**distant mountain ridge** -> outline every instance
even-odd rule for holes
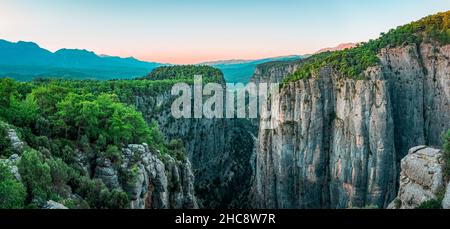
[[[252,60],[243,60],[239,59],[225,60],[216,61],[200,63],[200,65],[206,65],[218,68],[222,71],[227,82],[234,83],[248,83],[255,71],[256,67],[260,64],[268,62],[279,61],[290,61],[302,59],[307,57],[310,55],[291,55],[289,56],[284,56],[268,58]]]
[[[149,73],[155,68],[164,64],[152,62],[146,62],[138,60],[132,57],[124,58],[112,56],[98,55],[94,52],[83,49],[61,49],[55,52],[51,52],[32,42],[28,42],[20,41],[15,43],[0,39],[0,76],[8,76],[22,80],[30,80],[34,78],[43,76],[73,78],[108,79],[115,79],[133,78],[143,76]]]
[[[141,61],[133,57],[124,58],[115,56],[104,55],[100,55],[85,49],[68,49],[64,48],[53,52],[43,48],[33,42],[17,41],[19,42],[12,42],[0,39],[0,77],[10,77],[22,81],[29,81],[35,78],[50,77],[70,79],[94,79],[99,80],[122,79],[128,79],[139,78],[147,75],[156,68],[162,66],[167,66],[172,64]],[[257,65],[264,63],[276,61],[293,61],[306,58],[311,55],[290,55],[250,60],[237,59],[203,62],[195,65],[205,65],[214,67],[220,69],[223,73],[226,81],[232,83],[247,83],[255,71]],[[319,52],[332,51],[353,47],[357,44],[351,43],[345,43],[333,48],[328,48],[320,50]]]
[[[82,49],[62,49],[52,52],[40,47],[37,43],[24,41],[12,42],[0,39],[0,77],[10,77],[22,81],[28,81],[36,78],[47,77],[51,77],[71,79],[93,79],[102,80],[139,78],[147,75],[154,69],[161,66],[172,65],[168,64],[141,61],[133,57],[124,58],[120,57],[104,55],[100,55],[88,50]],[[208,65],[219,69],[223,72],[227,82],[236,82],[247,83],[254,72],[258,64],[274,61],[289,61],[303,58],[307,56],[293,55],[260,59],[252,60],[243,60],[239,59],[204,62],[195,65]]]
[[[357,46],[359,44],[357,43],[342,43],[334,47],[330,47],[321,49],[314,53],[317,54],[329,51],[338,51],[353,48]]]
[[[307,55],[288,55],[286,56],[282,56],[266,58],[256,59],[236,59],[222,60],[205,62],[198,64],[201,65],[217,65],[236,64],[242,64],[254,62],[264,62],[276,60],[288,60],[304,58]]]

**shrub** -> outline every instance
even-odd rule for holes
[[[114,189],[114,190],[110,192],[105,200],[106,204],[106,207],[110,209],[122,209],[129,208],[130,201],[127,194],[124,192],[120,190]]]
[[[9,167],[1,163],[0,164],[0,209],[19,209],[24,208],[25,201],[26,197],[26,192],[25,188],[22,183],[16,180],[16,179],[11,173]]]
[[[151,150],[158,151],[156,150],[160,151],[161,154],[163,154],[167,153],[167,149],[165,141],[163,136],[160,130],[158,123],[154,120],[153,119],[149,126],[150,130],[150,137],[148,141],[147,141]]]
[[[116,208],[127,208],[130,202],[127,194],[122,191],[118,190],[114,190],[110,192],[101,180],[97,179],[90,179],[84,176],[75,176],[71,182],[74,187],[75,193],[79,194],[89,205],[92,208],[102,209],[109,208],[115,209]]]
[[[171,140],[168,146],[168,151],[170,156],[179,161],[185,161],[186,159],[186,155],[184,145],[181,139],[173,139],[175,140]]]
[[[3,123],[0,123],[0,156],[8,157],[12,155],[13,154],[13,150],[11,146],[11,143],[7,137],[6,128],[3,127]]]
[[[109,145],[107,148],[107,149],[102,156],[109,159],[114,165],[117,165],[121,163],[122,159],[122,153],[117,146],[113,145]]]
[[[108,190],[101,180],[95,179],[92,180],[87,177],[81,176],[76,178],[75,185],[76,186],[75,193],[79,194],[82,198],[86,200],[91,208],[106,208],[104,202],[103,204],[104,197],[102,197],[102,191],[104,192]]]
[[[120,175],[121,175],[120,177],[122,181],[123,182],[127,184],[133,184],[138,181],[137,180],[139,175],[139,167],[135,164],[133,164],[130,168],[126,168],[126,169],[121,171]]]
[[[52,180],[53,185],[57,188],[62,186],[66,184],[68,180],[69,176],[68,173],[68,166],[59,158],[55,159],[48,160],[48,164],[50,168],[50,172]]]
[[[441,209],[441,201],[437,199],[431,199],[433,200],[429,200],[424,202],[419,205],[416,209]]]
[[[445,189],[440,189],[436,194],[436,198],[423,202],[417,207],[415,208],[418,209],[440,209],[442,208],[441,205],[445,195]]]
[[[27,189],[30,201],[31,200],[36,198],[42,200],[46,200],[50,194],[50,190],[52,179],[50,172],[50,168],[47,163],[45,163],[39,151],[33,150],[24,152],[21,159],[19,163],[19,171],[21,175],[23,183]]]
[[[74,199],[68,198],[70,199],[65,199],[60,202],[65,206],[70,209],[89,209],[89,205],[85,200],[81,199]]]
[[[448,130],[446,134],[443,137],[443,143],[444,141],[443,150],[444,168],[444,175],[447,181],[450,179],[450,130]]]

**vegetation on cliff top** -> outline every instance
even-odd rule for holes
[[[450,11],[447,11],[426,17],[418,21],[414,22],[392,29],[386,33],[381,33],[380,38],[364,43],[359,44],[357,47],[340,51],[322,53],[314,55],[306,60],[299,69],[289,76],[283,81],[284,84],[302,79],[307,79],[311,77],[317,77],[320,70],[326,66],[330,66],[335,71],[343,77],[355,79],[364,79],[363,72],[368,68],[376,65],[380,62],[376,54],[383,48],[390,47],[394,47],[411,44],[419,44],[422,42],[438,42],[443,45],[450,44]]]
[[[207,80],[210,82],[216,82],[220,83],[224,82],[223,73],[218,69],[210,66],[198,65],[179,65],[175,66],[165,66],[159,67],[153,70],[150,74],[140,79],[155,80],[189,80],[187,81],[193,80],[195,75],[201,75],[203,78],[203,80]]]
[[[147,123],[140,112],[124,103],[134,104],[134,95],[150,95],[170,88],[175,80],[154,80],[84,81],[56,80],[38,80],[31,82],[19,82],[9,79],[0,79],[0,123],[8,123],[9,128],[15,128],[20,137],[27,145],[22,153],[14,151],[6,135],[6,127],[0,128],[0,159],[8,158],[12,153],[18,153],[22,158],[17,165],[23,182],[18,182],[11,178],[11,173],[4,169],[0,170],[0,193],[9,193],[10,199],[0,196],[0,208],[19,208],[24,207],[33,208],[50,199],[74,208],[125,208],[129,206],[129,198],[122,190],[109,190],[103,182],[88,175],[80,165],[77,158],[82,154],[90,164],[95,164],[98,158],[109,159],[115,167],[123,160],[120,149],[128,144],[138,144],[146,142],[153,151],[179,159],[184,159],[184,148],[181,142],[174,141],[170,143],[165,142],[156,122]],[[77,194],[82,199],[73,199],[70,193]],[[26,191],[26,199],[22,194],[20,184]],[[11,191],[10,186],[16,188]]]

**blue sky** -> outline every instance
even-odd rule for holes
[[[126,1],[112,0],[0,0],[0,38],[13,41],[23,40],[36,42],[43,47],[54,51],[60,48],[80,48],[92,50],[100,54],[124,56],[133,56],[143,60],[176,63],[194,63],[224,59],[251,59],[284,55],[312,53],[321,48],[335,46],[340,43],[366,41],[371,38],[376,38],[379,33],[434,13],[450,10],[450,0],[258,0],[130,0]]]

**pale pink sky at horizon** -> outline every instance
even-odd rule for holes
[[[0,39],[12,41],[32,41],[51,51],[66,48],[84,49],[111,56],[132,57],[146,61],[177,64],[192,64],[219,60],[236,59],[257,59],[280,56],[309,54],[323,48],[336,46],[341,43],[366,41],[377,37],[380,33],[431,14],[450,10],[450,1],[432,0],[379,0],[375,1],[345,0],[285,0],[281,3],[277,0],[229,0],[225,1],[203,0],[130,0],[125,2],[117,0],[0,0]]]

